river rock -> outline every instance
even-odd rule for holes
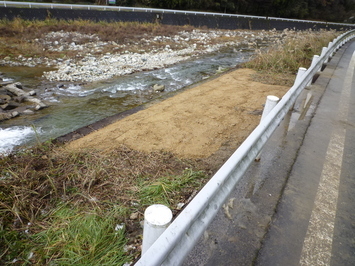
[[[47,107],[45,104],[41,103],[40,103],[36,105],[35,108],[36,111]]]
[[[162,85],[156,84],[153,86],[153,90],[156,92],[163,92],[165,89],[165,85]]]
[[[10,113],[12,117],[15,117],[19,116],[19,113],[16,111],[14,111]]]
[[[34,111],[30,110],[31,109],[27,109],[25,110],[21,113],[28,115],[34,114]]]
[[[6,95],[0,94],[0,105],[6,104],[6,103],[10,102],[11,98],[9,95]]]
[[[12,115],[9,113],[0,113],[0,121],[6,120],[12,118]]]
[[[17,82],[16,83],[12,83],[2,87],[0,97],[0,121],[13,118],[22,115],[28,115],[32,114],[36,111],[48,106],[38,98],[33,96],[37,94],[34,90],[26,91],[23,87],[21,83]]]
[[[7,85],[12,83],[12,81],[6,81],[0,80],[0,87]]]
[[[17,97],[13,97],[13,100],[18,103],[23,103],[25,101],[25,97],[23,96],[15,96]]]
[[[7,103],[0,106],[4,111],[8,110],[12,110],[19,107],[19,104],[13,101],[11,101]]]
[[[17,96],[25,96],[26,94],[26,93],[22,88],[22,84],[18,82],[14,83],[13,83],[5,86],[5,89],[10,92]]]

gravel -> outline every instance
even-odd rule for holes
[[[48,33],[41,39],[36,39],[35,41],[44,45],[45,49],[51,51],[75,51],[76,55],[69,59],[63,59],[59,58],[55,60],[44,57],[38,58],[26,58],[20,55],[15,62],[9,58],[0,61],[0,65],[17,66],[26,66],[33,67],[41,65],[56,68],[52,71],[44,72],[43,77],[50,81],[91,82],[110,79],[116,76],[125,75],[140,71],[158,69],[204,54],[212,53],[226,47],[232,47],[236,49],[247,48],[255,49],[261,46],[269,45],[269,43],[282,38],[282,32],[273,31],[245,31],[237,30],[233,31],[211,30],[201,30],[197,29],[190,32],[186,31],[182,31],[178,34],[174,36],[147,36],[136,43],[118,44],[114,42],[102,42],[97,35],[93,34],[89,35],[73,32],[67,32],[61,31]],[[100,54],[106,46],[110,47],[110,53]],[[137,51],[137,47],[141,48]]]

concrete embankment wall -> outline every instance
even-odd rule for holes
[[[270,29],[282,30],[287,28],[301,30],[312,29],[316,30],[323,29],[348,30],[355,27],[333,23],[326,23],[310,21],[284,20],[262,17],[252,17],[222,16],[205,13],[206,14],[163,13],[159,11],[155,12],[127,11],[110,11],[92,10],[70,9],[26,8],[0,7],[0,19],[6,18],[11,20],[17,17],[24,19],[32,20],[36,19],[41,20],[48,18],[64,19],[69,20],[78,19],[98,21],[132,21],[153,23],[158,22],[169,25],[189,25],[197,27],[205,27],[219,29],[238,29],[261,30],[272,30]]]

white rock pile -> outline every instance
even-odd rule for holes
[[[96,57],[90,54],[89,54],[79,62],[73,62],[73,60],[67,60],[58,66],[57,70],[43,73],[45,78],[52,81],[90,82],[109,79],[115,76],[120,76],[143,70],[151,70],[165,67],[166,65],[170,65],[189,58],[188,54],[194,52],[191,48],[178,51],[172,51],[172,50],[155,53],[145,53],[141,54],[137,53],[115,54],[106,54],[100,57]]]
[[[246,47],[255,48],[259,45],[266,45],[271,42],[281,39],[283,33],[274,30],[270,31],[246,31],[237,30],[233,31],[219,30],[203,30],[197,29],[190,32],[186,31],[182,31],[178,34],[174,36],[146,36],[138,42],[132,43],[118,44],[114,42],[106,42],[100,41],[99,37],[95,34],[87,35],[79,33],[59,31],[47,34],[41,39],[34,40],[43,44],[46,50],[55,51],[75,51],[76,55],[69,59],[61,59],[51,60],[45,57],[41,58],[26,58],[21,56],[15,61],[11,61],[9,57],[4,60],[0,60],[0,65],[17,65],[32,66],[43,65],[56,68],[56,70],[45,72],[42,76],[50,81],[89,82],[93,82],[107,79],[140,71],[162,68],[202,54],[215,52],[225,47]],[[101,54],[105,47],[110,47],[110,53]],[[137,51],[137,47],[141,48]]]

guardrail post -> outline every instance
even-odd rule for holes
[[[263,120],[270,112],[276,105],[278,103],[279,99],[277,96],[269,95],[266,100],[265,106],[262,115],[261,120]]]
[[[318,62],[319,61],[319,57],[321,56],[318,55],[314,55],[312,60],[311,67],[315,66]]]
[[[312,60],[310,68],[312,68],[318,63],[319,59],[319,55],[314,55]],[[308,86],[312,84],[313,77],[312,80],[306,85]],[[319,70],[320,69],[317,69],[317,73]]]
[[[329,48],[323,47],[322,49],[321,56],[325,55],[328,49]],[[324,64],[327,64],[329,62],[329,58],[326,58],[324,62]]]
[[[334,42],[329,42],[328,47],[329,50],[333,45]],[[331,59],[333,57],[336,50],[332,50],[334,51],[331,53],[329,58]],[[330,61],[329,59],[328,61]]]
[[[300,116],[298,120],[303,120],[308,110],[309,109],[313,99],[313,96],[311,92],[308,92],[306,97],[302,104],[300,112]]]
[[[279,101],[279,98],[277,96],[269,95],[267,97],[263,112],[261,117],[261,121],[269,114],[272,109],[276,106]],[[261,152],[256,156],[255,161],[260,161]]]
[[[295,85],[299,83],[303,80],[302,78],[303,74],[308,70],[306,68],[300,67],[298,70],[294,84]]]
[[[145,210],[144,215],[143,239],[142,248],[142,254],[146,252],[171,223],[172,217],[172,212],[167,206],[159,204],[155,204],[150,206]]]

